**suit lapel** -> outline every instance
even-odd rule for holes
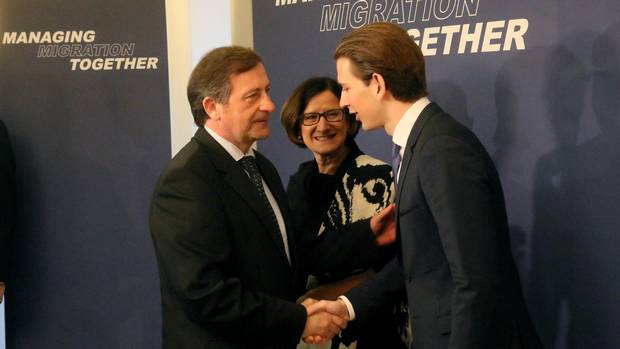
[[[439,106],[435,103],[431,103],[423,109],[417,120],[416,120],[408,138],[403,158],[401,165],[399,179],[400,177],[399,183],[395,200],[398,208],[404,182],[408,172],[411,168],[411,162],[414,156],[414,148],[418,140],[423,129],[427,123],[432,117],[434,115],[443,112]]]
[[[288,265],[288,261],[284,248],[281,234],[278,226],[273,224],[269,210],[262,199],[260,198],[256,188],[243,169],[241,165],[237,163],[223,147],[201,127],[195,133],[194,138],[201,144],[207,148],[208,155],[212,160],[213,165],[222,175],[222,177],[229,185],[256,215],[285,259]],[[268,183],[273,180],[267,175],[263,176],[273,193],[274,184]],[[279,206],[283,207],[281,202],[274,193]],[[264,167],[257,161],[262,174]]]

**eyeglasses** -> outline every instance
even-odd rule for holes
[[[335,109],[328,110],[321,113],[318,112],[306,113],[302,115],[302,124],[305,126],[310,126],[314,125],[318,123],[321,117],[324,117],[326,121],[331,122],[338,122],[344,120],[344,111],[340,107]]]

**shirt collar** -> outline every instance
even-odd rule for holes
[[[222,137],[213,130],[209,128],[206,124],[204,127],[207,132],[214,138],[216,142],[222,146],[233,158],[235,161],[239,161],[242,157],[247,156],[254,156],[254,151],[255,143],[250,147],[247,153],[243,153],[238,147],[231,142]]]
[[[422,97],[413,103],[407,110],[403,115],[395,127],[392,138],[392,142],[400,146],[401,151],[401,155],[403,154],[408,138],[415,123],[417,119],[423,110],[431,101],[426,97]]]

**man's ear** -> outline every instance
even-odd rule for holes
[[[373,86],[375,93],[375,94],[380,100],[385,95],[387,90],[386,89],[385,81],[382,75],[377,73],[373,73],[371,78],[371,82]]]
[[[207,115],[209,119],[219,120],[220,117],[218,112],[217,111],[217,104],[213,98],[208,96],[207,96],[202,100],[202,104],[203,108]]]

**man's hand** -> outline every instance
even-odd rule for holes
[[[3,298],[5,291],[6,288],[5,283],[1,282],[0,283],[0,304],[3,302]]]
[[[307,309],[309,316],[306,325],[307,329],[312,314],[318,315],[323,314],[329,315],[329,319],[336,322],[339,328],[330,335],[326,336],[318,332],[309,331],[307,334],[305,329],[304,331],[303,338],[306,343],[313,344],[322,344],[330,339],[342,329],[346,328],[347,323],[349,320],[349,315],[348,310],[344,302],[340,300],[335,301],[322,301],[316,302],[311,305]]]
[[[306,298],[301,301],[301,304],[307,309],[312,305],[319,302],[318,300],[311,298]],[[299,300],[298,301],[299,303]]]
[[[395,211],[396,207],[394,203],[393,203],[388,206],[375,215],[370,219],[370,227],[373,232],[375,236],[376,241],[379,246],[383,246],[388,245],[392,243],[396,240],[396,228]]]

